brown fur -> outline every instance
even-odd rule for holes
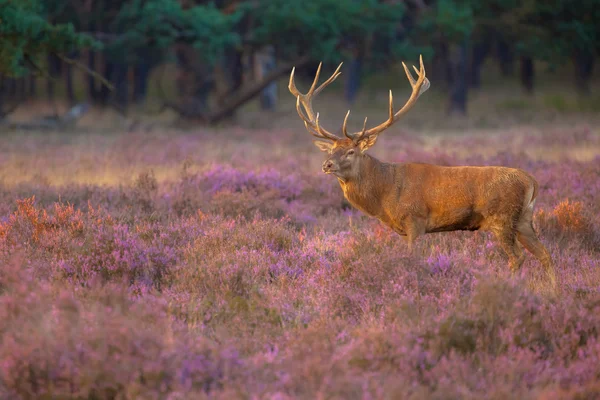
[[[520,268],[524,260],[521,244],[543,264],[550,279],[555,284],[554,268],[550,255],[543,244],[539,241],[532,225],[533,209],[538,190],[538,183],[531,175],[520,169],[491,166],[462,166],[452,167],[415,163],[398,164],[382,162],[364,152],[367,147],[360,143],[356,145],[349,139],[333,143],[317,142],[319,147],[330,154],[323,165],[324,172],[336,175],[346,198],[352,205],[366,214],[376,218],[407,239],[411,251],[416,237],[426,233],[463,230],[473,231],[478,230],[490,231],[494,234],[499,244],[508,256],[511,270],[515,272]],[[347,154],[352,149],[355,154]]]
[[[316,146],[330,155],[323,165],[323,171],[336,175],[347,200],[355,207],[368,215],[377,218],[396,232],[407,238],[411,252],[417,236],[427,233],[462,230],[486,230],[492,232],[508,256],[510,269],[515,272],[520,268],[524,260],[521,245],[533,254],[544,266],[553,286],[556,282],[552,260],[548,251],[538,239],[532,224],[533,210],[538,190],[538,184],[532,176],[520,169],[493,166],[479,167],[472,166],[450,167],[414,163],[400,164],[385,163],[363,153],[375,143],[379,134],[396,122],[415,105],[417,99],[431,86],[426,76],[422,57],[420,57],[420,68],[413,67],[417,75],[417,80],[413,77],[408,67],[403,63],[408,80],[413,90],[408,100],[400,110],[394,112],[393,98],[391,90],[389,96],[389,115],[388,120],[368,130],[366,118],[362,131],[350,134],[347,130],[347,123],[350,111],[346,114],[342,128],[345,138],[340,137],[324,129],[319,123],[319,114],[314,111],[312,101],[316,95],[339,76],[341,64],[329,79],[317,87],[321,66],[317,70],[312,86],[306,94],[299,93],[294,81],[294,69],[290,74],[289,90],[297,99],[296,109],[309,133],[322,140],[315,141]]]

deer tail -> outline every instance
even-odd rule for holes
[[[539,185],[535,179],[531,179],[530,185],[529,186],[524,197],[523,212],[532,212],[538,193]]]

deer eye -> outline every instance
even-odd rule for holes
[[[355,153],[354,149],[350,149],[347,153],[347,155],[353,155]]]

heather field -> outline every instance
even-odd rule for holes
[[[600,399],[600,132],[597,124],[513,125],[504,130],[422,131],[399,127],[384,133],[370,153],[384,160],[429,162],[446,165],[503,165],[522,168],[536,177],[541,186],[533,223],[556,262],[558,287],[552,291],[538,262],[529,253],[519,276],[511,277],[505,256],[487,232],[458,232],[424,235],[411,256],[404,240],[377,221],[364,216],[346,203],[336,180],[320,172],[322,157],[297,119],[290,128],[164,129],[77,133],[2,133],[0,144],[0,399],[485,399]]]

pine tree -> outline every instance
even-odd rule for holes
[[[17,77],[25,75],[31,72],[37,72],[44,71],[44,61],[49,53],[63,57],[77,49],[91,46],[98,47],[100,44],[88,35],[77,33],[72,24],[68,23],[53,24],[47,20],[47,11],[40,0],[0,0],[0,74],[11,77]]]

